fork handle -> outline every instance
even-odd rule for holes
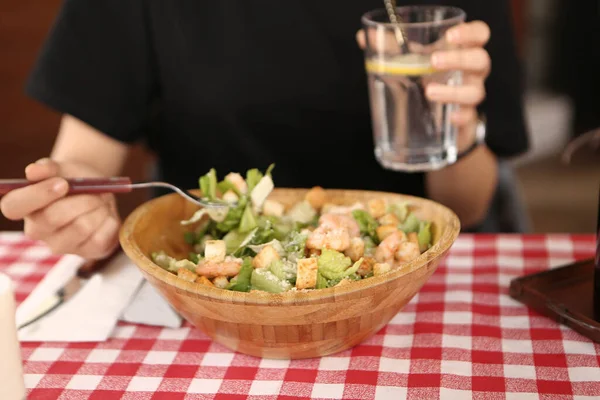
[[[132,190],[130,177],[110,177],[108,178],[65,178],[69,185],[69,194],[90,194],[113,193],[127,193]],[[0,195],[6,194],[13,190],[22,188],[38,183],[24,179],[0,179]]]

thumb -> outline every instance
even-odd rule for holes
[[[27,179],[31,181],[39,181],[47,179],[51,177],[58,176],[60,171],[60,165],[56,162],[48,158],[43,158],[33,163],[28,165],[25,170],[25,174]]]

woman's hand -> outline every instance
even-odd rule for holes
[[[117,247],[120,222],[114,195],[110,194],[96,195],[77,195],[67,196],[68,184],[62,177],[94,177],[102,175],[86,165],[71,163],[58,163],[49,159],[43,159],[28,166],[25,171],[27,178],[36,183],[21,189],[14,190],[4,196],[0,202],[0,209],[7,218],[13,220],[24,220],[25,235],[32,239],[41,241],[48,245],[53,252],[59,254],[75,254],[88,259],[100,259],[106,257]]]
[[[431,58],[432,66],[438,70],[459,70],[463,72],[462,85],[458,86],[452,86],[435,83],[430,83],[426,89],[426,95],[429,100],[442,103],[452,103],[460,105],[460,109],[451,116],[451,120],[460,130],[458,145],[459,151],[470,146],[475,137],[475,129],[478,118],[476,107],[486,98],[485,81],[489,75],[491,68],[491,60],[484,47],[490,39],[490,29],[486,23],[479,21],[474,21],[456,26],[448,30],[445,36],[448,43],[459,48],[451,50],[439,50],[434,52]]]
[[[463,72],[462,85],[458,86],[453,86],[436,83],[428,83],[426,89],[426,95],[429,100],[434,102],[458,104],[460,108],[451,117],[452,123],[459,128],[458,146],[460,151],[470,146],[475,139],[475,130],[478,119],[476,107],[485,99],[486,94],[484,84],[491,70],[491,60],[484,47],[490,39],[490,30],[487,24],[480,20],[461,24],[451,28],[445,33],[445,43],[441,40],[433,45],[434,50],[431,55],[431,63],[434,68],[441,71],[454,71],[459,70]],[[377,45],[389,46],[397,46],[394,38],[391,34],[389,38],[373,38]],[[365,35],[363,29],[357,33],[357,40],[360,47],[365,48]],[[443,46],[451,48],[442,50],[438,48]]]

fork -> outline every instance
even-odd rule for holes
[[[207,200],[194,195],[183,190],[176,186],[166,182],[146,182],[132,183],[130,177],[110,177],[108,178],[65,178],[69,186],[68,194],[79,194],[128,193],[135,189],[140,189],[157,187],[170,189],[191,202],[199,206],[210,208],[222,208],[235,206],[235,203],[227,203]],[[0,179],[0,195],[6,194],[13,190],[29,186],[37,182],[24,179]]]
[[[407,90],[417,90],[417,97],[420,102],[424,112],[421,118],[416,118],[423,123],[425,132],[429,135],[435,135],[435,126],[434,117],[429,103],[426,97],[421,78],[417,77],[409,77],[409,81],[413,84]],[[402,17],[396,13],[397,8],[396,4],[396,0],[384,0],[384,5],[390,21],[394,26],[394,31],[398,44],[401,49],[403,54],[408,54],[411,52],[408,44],[408,37],[402,26]]]

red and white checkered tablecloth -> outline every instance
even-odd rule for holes
[[[260,359],[234,353],[217,344],[187,323],[181,329],[166,329],[121,323],[106,343],[22,343],[25,379],[30,399],[309,399],[491,399],[563,399],[600,399],[600,346],[570,329],[537,314],[508,296],[508,285],[512,278],[592,256],[595,250],[595,238],[590,235],[519,236],[515,235],[461,235],[447,258],[415,298],[378,334],[360,346],[336,355],[319,359],[288,361]],[[13,278],[17,285],[17,300],[21,302],[59,258],[48,253],[47,249],[16,234],[0,234],[0,270]]]

